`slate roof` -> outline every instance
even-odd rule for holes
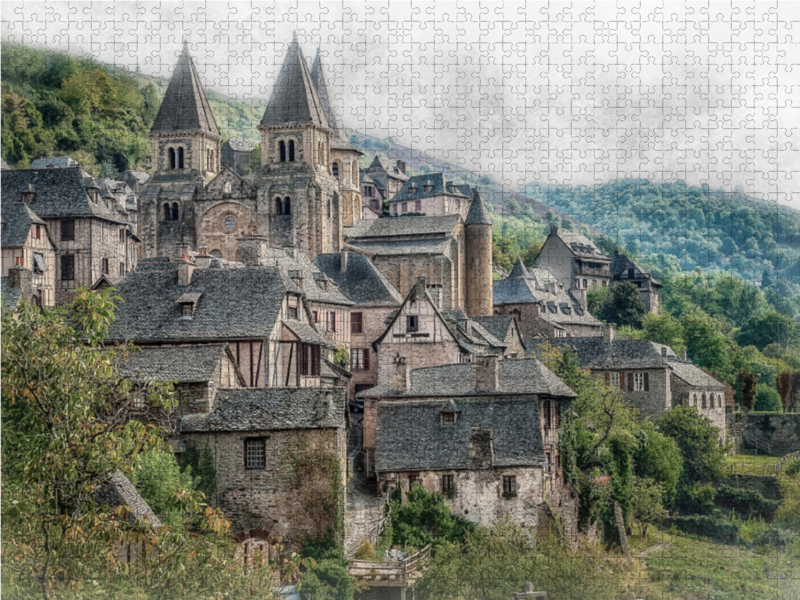
[[[512,315],[492,315],[494,316],[472,317],[472,321],[477,323],[491,333],[496,339],[503,341],[507,338],[510,329],[513,329],[515,320]]]
[[[2,232],[1,241],[3,247],[22,247],[26,243],[30,229],[32,224],[47,225],[27,204],[20,202],[10,202],[2,206]]]
[[[212,411],[208,413],[195,414],[184,416],[181,422],[181,432],[269,431],[282,430],[337,428],[345,426],[346,387],[331,388],[259,388],[219,389]]]
[[[1,181],[3,210],[10,203],[19,203],[22,197],[22,193],[28,191],[29,185],[33,185],[35,195],[29,206],[41,219],[73,217],[96,217],[119,223],[125,223],[125,219],[117,209],[117,203],[112,201],[110,206],[104,201],[95,202],[91,200],[87,188],[92,186],[99,187],[95,180],[83,176],[83,170],[78,166],[63,168],[15,170],[4,172]]]
[[[282,322],[288,328],[302,341],[306,343],[327,345],[327,342],[323,336],[310,325],[308,323],[297,320],[289,319]]]
[[[229,148],[234,151],[239,152],[250,152],[254,150],[257,142],[254,141],[236,137],[232,137],[224,142],[223,147],[227,146]]]
[[[280,268],[290,277],[290,272],[298,272],[303,280],[303,292],[310,301],[321,302],[349,306],[353,303],[338,288],[335,281],[329,281],[328,290],[324,289],[324,285],[317,284],[329,278],[322,270],[303,253],[298,252],[296,257],[289,254],[285,249],[268,249],[267,257],[263,262],[265,266],[276,266]]]
[[[707,387],[725,390],[725,385],[706,373],[696,366],[689,362],[676,361],[669,361],[669,365],[675,374],[691,386],[700,387]]]
[[[9,170],[11,169],[4,159],[0,158],[0,170]]]
[[[407,181],[410,177],[400,169],[397,163],[397,160],[390,159],[381,154],[376,154],[372,162],[367,170],[371,171],[375,169],[379,169],[385,172],[389,177],[403,181]]]
[[[399,201],[415,200],[442,195],[448,195],[469,200],[469,196],[465,196],[443,173],[432,173],[430,174],[424,174],[411,177],[407,181],[391,200],[392,202]],[[409,189],[415,190],[411,193]]]
[[[78,162],[67,156],[62,156],[58,157],[42,158],[33,160],[29,165],[29,169],[60,168],[64,168],[78,166]]]
[[[417,398],[522,395],[537,394],[568,398],[575,398],[577,395],[553,373],[535,358],[498,360],[499,378],[499,386],[496,391],[479,393],[475,391],[476,367],[474,363],[455,364],[414,369],[411,373],[409,390],[403,393],[392,392],[392,382],[385,382],[362,393],[366,397],[413,397]]]
[[[116,287],[117,293],[125,301],[117,307],[117,320],[111,324],[108,340],[159,341],[198,341],[269,338],[278,319],[283,299],[287,291],[300,291],[274,267],[253,267],[233,269],[195,269],[190,286],[178,286],[177,264],[152,261],[126,276]],[[186,293],[202,293],[191,319],[181,319],[177,300]]]
[[[188,44],[184,42],[183,48],[169,83],[150,133],[160,133],[180,131],[195,131],[200,130],[219,135],[219,131],[214,117],[188,49]]]
[[[452,242],[452,238],[435,238],[431,239],[407,240],[368,241],[353,240],[347,243],[350,246],[369,255],[376,255],[385,256],[419,254],[444,254],[448,249]]]
[[[322,272],[336,283],[339,290],[352,302],[357,306],[363,307],[376,306],[399,306],[402,302],[403,298],[395,288],[373,264],[367,257],[356,252],[349,252],[345,271],[341,271],[341,253],[329,254],[320,254],[315,258],[314,263]]]
[[[150,506],[124,474],[117,470],[107,475],[105,479],[100,485],[94,495],[94,499],[99,505],[112,507],[123,506],[129,507],[132,512],[130,519],[130,524],[147,520],[152,527],[160,528],[162,523],[152,510]]]
[[[464,399],[420,402],[410,401],[382,401],[378,403],[375,460],[376,472],[468,469],[472,467],[469,457],[471,439],[477,429],[491,436],[492,460],[486,467],[544,466],[545,460],[539,420],[538,402],[530,396],[517,399]],[[454,425],[441,425],[441,411],[453,411],[457,415]]]
[[[612,273],[612,277],[616,280],[625,281],[631,278],[622,275],[630,268],[635,268],[641,274],[632,279],[649,279],[651,283],[657,287],[664,287],[657,280],[650,276],[648,272],[643,269],[640,264],[633,259],[621,252],[617,252],[611,258],[611,263],[610,268]]]
[[[373,220],[359,220],[350,231],[348,240],[358,240],[362,241],[367,239],[425,235],[452,235],[461,218],[459,214],[435,216],[390,217]]]
[[[574,350],[582,366],[594,369],[627,369],[668,368],[668,361],[678,359],[674,352],[667,346],[647,340],[627,340],[615,339],[610,344],[605,342],[603,337],[592,337],[555,338],[547,340],[551,345],[570,346]],[[667,362],[662,356],[662,348],[666,348],[667,356]]]
[[[333,131],[331,142],[331,149],[348,150],[362,154],[364,153],[351,145],[347,139],[341,125],[332,108],[331,101],[327,87],[327,82],[321,60],[320,50],[318,47],[311,69],[311,78],[319,97],[328,125]]]
[[[289,45],[281,70],[278,75],[273,91],[260,123],[264,127],[285,125],[291,123],[311,123],[323,128],[329,127],[320,99],[296,37]]]
[[[155,381],[176,381],[180,383],[202,383],[211,381],[225,351],[225,343],[217,344],[202,344],[182,346],[145,346],[130,353],[129,359],[121,363],[118,370],[120,375],[138,382]]]
[[[563,230],[558,228],[551,228],[551,235],[555,235],[569,248],[573,255],[580,257],[590,257],[597,260],[610,260],[591,240],[582,234]]]
[[[469,211],[465,220],[465,225],[477,225],[475,224],[491,225],[491,221],[479,191],[475,189]]]
[[[2,308],[4,312],[13,312],[17,307],[21,298],[22,293],[20,289],[10,287],[8,277],[3,277],[0,280],[0,296],[2,303]]]
[[[149,174],[143,171],[132,170],[128,170],[123,173],[123,177],[131,177],[140,184],[145,184],[149,180],[150,176]]]

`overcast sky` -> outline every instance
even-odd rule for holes
[[[535,180],[545,184],[590,184],[628,176],[741,189],[800,208],[800,5],[769,2],[668,4],[650,3],[514,3],[380,2],[376,3],[316,2],[4,2],[1,15],[3,39],[62,49],[149,74],[169,77],[184,38],[188,40],[205,88],[261,104],[268,98],[294,30],[308,59],[321,47],[335,107],[346,126],[371,135],[392,138],[400,143],[491,176],[515,189]]]

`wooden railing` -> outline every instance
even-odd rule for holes
[[[419,571],[430,558],[431,545],[429,544],[416,553],[403,560],[401,564],[403,572],[403,577],[407,579],[412,577],[415,571]]]
[[[800,450],[786,455],[781,458],[775,465],[775,473],[776,475],[785,467],[788,462],[798,459],[800,459]]]
[[[378,540],[380,536],[383,532],[386,524],[391,518],[391,505],[388,494],[385,504],[383,505],[387,507],[385,516],[377,523],[371,527],[368,533],[368,540],[373,546],[377,546]]]
[[[749,430],[745,429],[744,434],[744,440],[755,449],[759,450],[768,454],[772,454],[772,446],[767,442],[759,437]]]
[[[729,475],[745,475],[768,476],[775,476],[775,465],[767,464],[762,464],[746,462],[742,461],[743,462],[732,462],[725,464]]]

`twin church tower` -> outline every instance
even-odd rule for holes
[[[340,251],[344,227],[349,227],[362,216],[358,158],[362,153],[348,143],[331,107],[319,52],[310,71],[295,37],[290,46],[258,129],[261,136],[261,168],[246,180],[229,168],[221,169],[220,154],[223,140],[185,43],[150,133],[152,176],[140,198],[140,229],[145,257],[170,256],[179,243],[231,260],[236,260],[237,239],[245,235],[264,235],[272,247],[295,247],[313,259],[317,254]]]

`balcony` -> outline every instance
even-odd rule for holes
[[[605,267],[598,268],[590,267],[580,264],[573,266],[573,273],[576,275],[587,275],[607,277],[611,278],[611,272],[609,268]]]

